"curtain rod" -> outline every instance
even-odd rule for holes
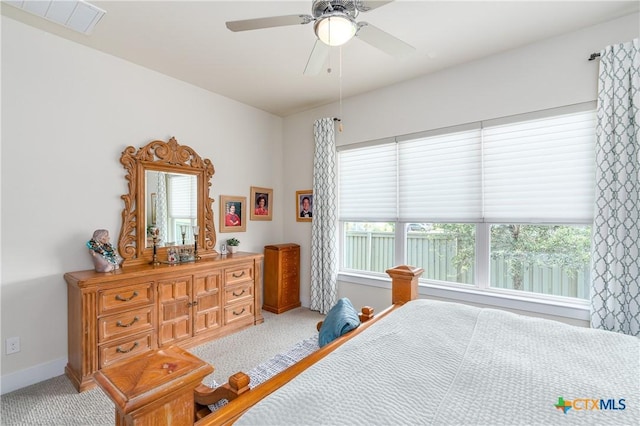
[[[593,53],[589,56],[588,60],[591,61],[592,61],[601,56],[601,54],[599,53]]]

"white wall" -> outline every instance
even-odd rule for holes
[[[634,14],[622,18],[510,51],[344,100],[341,115],[344,131],[337,134],[336,142],[338,146],[482,120],[596,100],[598,61],[587,61],[590,54],[614,43],[628,41],[639,36],[640,15]],[[284,144],[285,160],[284,192],[288,194],[312,185],[312,177],[301,172],[313,167],[313,123],[317,118],[338,116],[338,104],[333,104],[284,118]],[[310,224],[284,228],[284,240],[295,240],[302,245],[302,288],[303,304],[309,305],[310,259]],[[375,298],[388,294],[378,289],[339,282],[339,294],[356,297],[355,306],[370,303],[366,299],[371,294]]]
[[[272,115],[152,71],[33,28],[2,16],[2,263],[1,280],[2,393],[63,373],[67,358],[67,325],[65,272],[93,268],[84,245],[96,228],[109,229],[115,243],[121,227],[122,195],[127,192],[124,169],[119,162],[121,152],[128,146],[140,147],[154,139],[167,140],[173,136],[213,162],[215,169],[211,191],[216,221],[220,195],[249,196],[251,185],[274,188],[275,211],[282,211],[286,199],[281,197],[283,159],[282,142],[282,119]],[[234,236],[241,240],[243,250],[261,252],[264,245],[282,242],[283,218],[275,214],[272,222],[248,221],[246,234],[218,234],[218,241]],[[21,338],[21,352],[5,356],[4,339],[14,336]]]

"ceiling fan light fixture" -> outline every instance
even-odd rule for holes
[[[357,29],[357,25],[354,19],[350,16],[344,13],[336,12],[324,16],[316,21],[314,28],[316,35],[322,42],[330,46],[341,46],[350,40],[355,34]]]

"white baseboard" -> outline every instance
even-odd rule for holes
[[[0,377],[0,394],[5,394],[24,387],[64,374],[64,369],[67,363],[67,358],[61,358],[31,367],[27,369],[8,374]]]

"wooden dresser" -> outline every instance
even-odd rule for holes
[[[265,246],[264,257],[265,262],[264,283],[264,302],[263,309],[278,314],[297,307],[301,306],[300,297],[300,246],[292,243]]]
[[[196,263],[128,266],[108,273],[99,273],[92,270],[65,273],[68,292],[68,363],[64,370],[79,392],[95,386],[94,373],[116,362],[154,349],[176,345],[190,347],[262,322],[262,254],[240,252],[201,260]]]

